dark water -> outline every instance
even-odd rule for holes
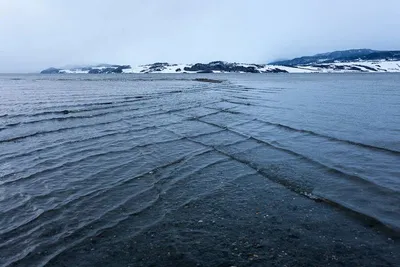
[[[215,75],[211,77],[225,80],[221,85],[191,81],[193,75],[150,75],[70,76],[0,75],[0,266],[36,266],[47,265],[68,266],[105,264],[118,266],[179,265],[274,265],[315,264],[374,265],[397,265],[399,248],[397,241],[400,225],[400,75],[322,75]]]

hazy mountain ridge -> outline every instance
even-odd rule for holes
[[[324,63],[332,63],[343,62],[375,60],[400,60],[400,51],[380,51],[368,49],[350,49],[352,50],[347,50],[330,52],[326,53],[318,54],[311,56],[305,56],[292,59],[288,60],[275,61],[268,64],[272,65],[296,66],[301,65],[308,65]]]
[[[232,63],[221,61],[215,61],[208,63],[184,64],[171,64],[164,62],[159,62],[151,64],[137,66],[109,64],[69,68],[51,68],[41,71],[42,74],[60,74],[64,73],[81,74],[101,74],[124,73],[228,73],[232,72],[237,73],[296,73],[357,72],[400,72],[400,51],[379,51],[368,49],[350,49],[352,50],[337,51],[301,57],[289,60],[278,61],[267,64],[258,64]]]

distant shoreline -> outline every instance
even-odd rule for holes
[[[318,64],[300,65],[287,66],[279,65],[255,64],[237,63],[233,63],[218,61],[207,63],[183,64],[155,63],[133,67],[129,65],[101,65],[81,67],[68,69],[58,68],[49,68],[39,72],[42,74],[120,74],[135,74],[158,73],[167,74],[178,73],[198,73],[202,74],[223,73],[383,73],[400,72],[400,60],[375,60],[371,61],[339,62]]]
[[[232,73],[330,73],[353,73],[360,72],[364,73],[371,72],[400,72],[400,51],[380,51],[368,49],[351,49],[349,50],[337,51],[307,56],[286,60],[272,62],[268,64],[240,63],[233,63],[222,61],[214,61],[207,63],[183,64],[172,64],[165,62],[159,62],[151,64],[135,66],[127,65],[104,64],[89,66],[80,66],[60,68],[51,67],[40,72],[43,74],[59,74],[63,73],[74,74],[100,74],[123,73]]]

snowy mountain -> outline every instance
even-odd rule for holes
[[[379,51],[368,49],[350,49],[352,50],[347,50],[330,52],[326,53],[318,54],[311,56],[305,56],[288,60],[275,61],[269,64],[272,65],[296,66],[300,65],[308,65],[324,63],[346,62],[363,61],[374,61],[379,60],[400,61],[400,51]]]
[[[100,65],[69,69],[57,68],[50,68],[42,71],[41,74],[59,74],[66,73],[85,74],[83,73],[92,74],[100,74],[123,73],[226,73],[230,72],[243,73],[264,73],[297,72],[302,71],[292,67],[280,66],[272,66],[264,64],[262,65],[256,64],[231,63],[220,61],[216,61],[204,64],[202,63],[190,64],[180,64],[156,63],[132,67],[128,65]]]
[[[370,72],[374,73],[385,72],[391,73],[392,72],[400,72],[400,60],[358,60],[360,61],[341,62],[327,63],[317,64],[301,65],[297,65],[296,68],[301,72],[332,73],[359,72]]]
[[[267,64],[256,64],[234,63],[219,61],[215,61],[208,63],[184,64],[172,64],[160,62],[146,65],[142,65],[133,67],[129,65],[115,65],[105,64],[90,66],[67,68],[49,68],[40,72],[43,74],[60,74],[64,73],[81,74],[101,74],[124,73],[228,73],[232,72],[239,73],[332,73],[355,72],[400,72],[400,51],[378,51],[367,49],[354,49],[352,50],[338,51],[297,58],[290,60],[280,61]]]
[[[65,69],[50,68],[42,71],[41,74],[61,74],[65,73],[74,74],[100,74],[123,73],[227,73],[231,72],[242,73],[332,73],[355,72],[400,72],[400,60],[396,61],[388,60],[369,60],[367,61],[337,62],[290,66],[274,65],[247,64],[233,63],[223,63],[217,64],[213,63],[203,64],[199,63],[195,64],[179,64],[157,63],[133,67],[126,65],[113,65],[108,67],[102,66]]]

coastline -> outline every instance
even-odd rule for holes
[[[216,61],[208,63],[183,64],[156,63],[145,65],[136,66],[126,65],[103,65],[79,67],[69,69],[57,68],[51,68],[41,71],[42,74],[111,74],[115,73],[136,74],[158,73],[163,74],[180,73],[201,74],[224,73],[381,73],[396,72],[400,73],[400,61],[392,60],[375,60],[373,61],[334,62],[332,63],[320,63],[305,65],[293,65],[289,66],[281,65],[256,64],[236,63],[232,63],[220,61]]]

